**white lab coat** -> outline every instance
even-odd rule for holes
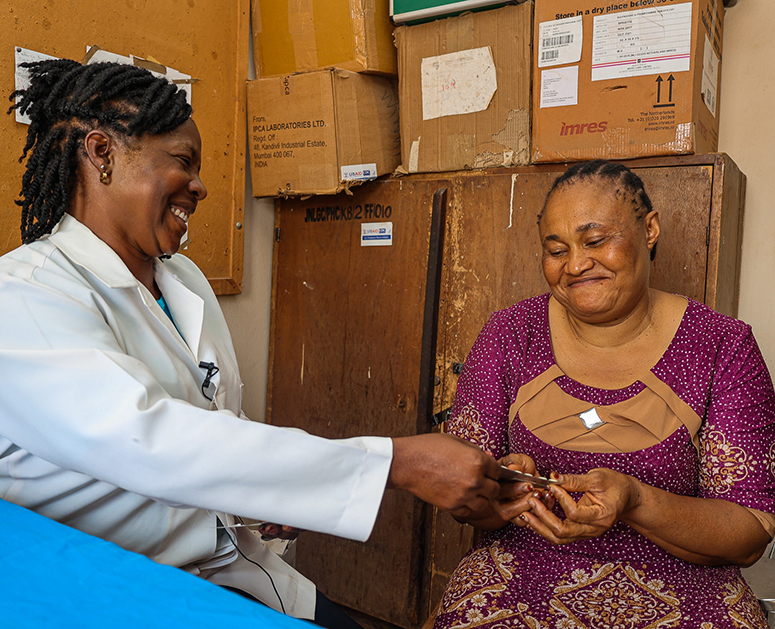
[[[177,329],[145,288],[131,274],[116,253],[73,217],[66,215],[52,235],[12,251],[0,259],[0,497],[165,564],[186,567],[212,557],[216,547],[216,513],[230,513],[364,541],[369,536],[379,508],[392,457],[392,441],[378,437],[332,440],[245,420],[241,413],[242,383],[226,322],[209,284],[197,267],[181,254],[155,264],[155,278],[172,313]],[[310,584],[270,552],[280,565],[270,567],[284,572],[281,596],[289,614],[310,618]],[[201,390],[205,372],[199,361],[213,362],[220,369],[206,393],[215,399],[212,405]],[[293,600],[305,591],[297,610]]]

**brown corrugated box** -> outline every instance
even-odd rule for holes
[[[398,165],[400,157],[397,98],[394,80],[385,77],[360,74],[338,69],[333,69],[249,81],[247,88],[247,108],[250,137],[251,173],[254,196],[297,196],[315,194],[334,194],[369,179],[392,172]]]
[[[545,162],[596,159],[621,159],[651,156],[715,152],[717,148],[722,34],[724,8],[720,0],[629,0],[611,3],[592,0],[536,0],[534,47],[535,51],[533,98],[533,162]],[[582,31],[581,56],[579,61],[539,67],[543,57],[568,53],[570,36],[578,38],[578,27],[569,23],[580,18]],[[553,103],[573,102],[573,74],[577,71],[577,104],[557,105]]]
[[[392,37],[393,25],[389,16],[389,0],[252,0],[252,23],[255,67],[257,77],[276,76],[334,66],[356,72],[395,75],[397,71],[396,52]]]
[[[518,5],[472,13],[418,25],[397,27],[395,35],[399,58],[399,92],[402,157],[401,172],[435,172],[490,167],[524,165],[529,162],[530,152],[531,64],[533,3],[529,1]]]

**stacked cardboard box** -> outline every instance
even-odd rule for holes
[[[400,160],[397,95],[394,76],[397,70],[388,0],[307,0],[303,2],[278,2],[274,0],[253,0],[252,7],[255,67],[259,78],[248,85],[248,115],[253,192],[255,196],[334,194],[360,183],[394,171]]]
[[[397,71],[395,46],[392,37],[393,28],[389,16],[389,0],[306,0],[302,2],[287,2],[275,0],[252,0],[252,21],[255,65],[257,76],[265,77],[286,75],[296,72],[310,71],[333,66],[356,72],[395,75]]]
[[[397,98],[394,81],[385,77],[369,76],[337,69],[329,69],[280,77],[259,79],[248,83],[248,127],[250,143],[252,186],[254,196],[299,196],[313,194],[335,194],[365,180],[393,172],[400,159]]]
[[[434,172],[489,167],[523,165],[528,163],[530,154],[531,46],[533,3],[529,1],[521,4],[453,17],[422,24],[396,28],[395,35],[399,58],[399,96],[403,173]]]
[[[722,0],[619,0],[615,2],[594,0],[536,0],[535,57],[533,93],[533,162],[544,162],[595,159],[621,159],[662,155],[715,152],[717,148],[723,15]]]

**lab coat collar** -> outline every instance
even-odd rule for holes
[[[115,251],[88,228],[74,217],[66,213],[50,236],[50,241],[74,263],[86,269],[107,286],[111,288],[139,288],[143,299],[148,307],[155,310],[151,305],[155,301],[150,293],[134,276]],[[166,300],[181,334],[193,355],[197,358],[204,317],[204,301],[191,291],[158,260],[154,260],[154,274],[156,281]],[[157,313],[159,319],[175,334],[174,327],[164,313]]]
[[[122,288],[138,286],[139,282],[114,250],[97,236],[86,226],[66,212],[54,231],[48,239],[73,262],[87,269],[101,281],[111,288]]]

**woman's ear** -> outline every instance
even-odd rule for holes
[[[644,219],[644,224],[647,240],[647,245],[649,250],[652,250],[659,238],[660,232],[660,226],[658,212],[657,210],[653,210],[647,214]]]
[[[115,143],[111,136],[99,129],[94,129],[87,134],[84,140],[84,148],[86,153],[87,163],[83,166],[92,167],[102,183],[106,183],[112,171],[113,165],[113,151]]]

